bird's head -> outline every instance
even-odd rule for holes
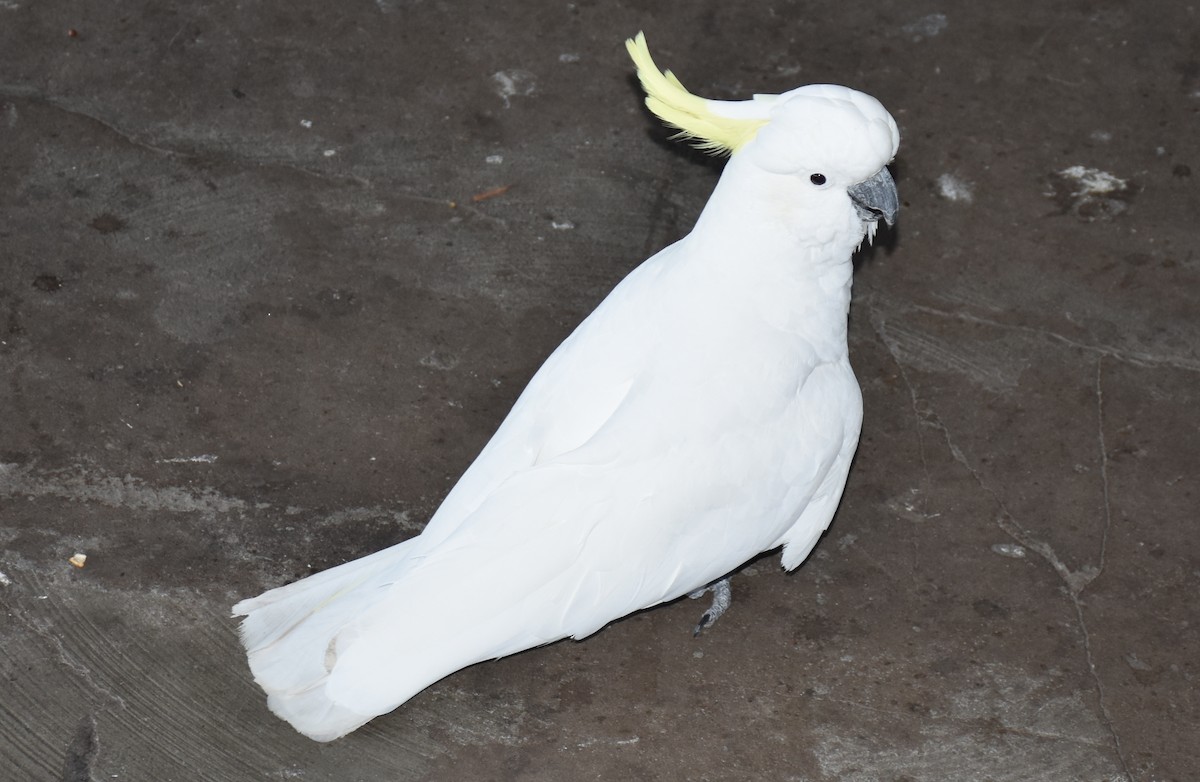
[[[785,182],[786,197],[802,209],[821,212],[844,207],[848,198],[869,237],[881,218],[891,226],[900,207],[895,185],[886,167],[898,149],[899,133],[894,119],[875,98],[850,88],[834,85],[808,85],[777,95],[755,95],[750,101],[712,101],[690,93],[670,71],[661,72],[651,58],[642,32],[626,43],[647,96],[646,104],[655,115],[680,131],[677,136],[693,140],[701,149],[716,154],[730,154]]]

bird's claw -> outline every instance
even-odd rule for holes
[[[698,637],[702,630],[714,624],[728,609],[731,603],[731,585],[728,577],[688,594],[689,598],[696,599],[700,597],[707,591],[711,591],[714,596],[712,605],[701,617],[694,629],[693,637]]]

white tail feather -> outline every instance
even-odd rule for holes
[[[336,659],[336,641],[369,609],[388,594],[388,587],[405,570],[412,540],[235,604],[232,615],[246,617],[240,628],[242,642],[248,653],[249,665],[256,681],[268,694],[268,704],[272,711],[309,737],[326,742],[352,731],[376,715],[358,713],[328,698],[325,687]]]

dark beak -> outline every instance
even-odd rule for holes
[[[848,188],[848,193],[861,219],[866,222],[876,222],[881,218],[890,226],[894,224],[899,207],[898,195],[895,184],[886,166],[869,179]]]

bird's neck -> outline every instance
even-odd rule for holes
[[[863,236],[861,223],[847,202],[846,214],[812,215],[790,209],[786,201],[776,203],[757,194],[762,191],[750,185],[736,158],[731,161],[687,241],[691,246],[691,255],[703,268],[703,274],[719,281],[730,297],[745,301],[775,327],[832,338],[844,351],[846,323],[851,294],[852,254]]]

